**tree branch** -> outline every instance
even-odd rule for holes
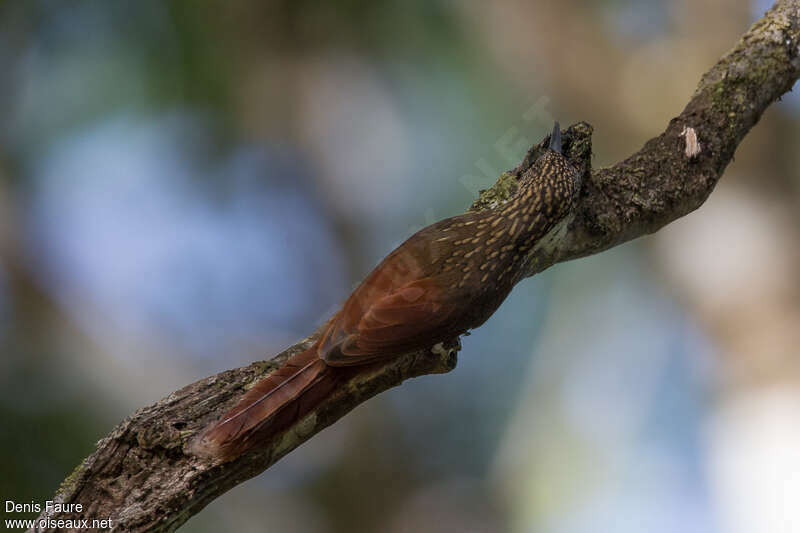
[[[800,74],[800,0],[781,0],[753,25],[734,48],[704,75],[682,114],[671,120],[666,130],[628,158],[608,168],[590,169],[592,127],[582,122],[571,127],[563,135],[565,153],[584,169],[584,183],[578,207],[560,229],[530,253],[526,273],[531,276],[558,262],[593,254],[634,238],[652,232],[699,207],[710,194],[746,133],[754,126],[766,108],[790,89]],[[370,373],[356,373],[303,420],[269,440],[261,450],[220,466],[190,453],[192,437],[236,403],[243,391],[311,342],[309,337],[268,361],[229,371],[198,381],[131,415],[96,445],[97,449],[62,484],[53,500],[60,503],[82,503],[82,512],[43,511],[40,520],[112,518],[115,529],[129,531],[172,531],[229,488],[262,472],[274,462],[367,399],[414,376],[450,371],[455,366],[458,341],[453,339],[444,350],[418,352],[373,366]],[[471,209],[479,211],[501,203],[513,195],[517,177],[534,161],[546,141],[530,150],[519,167],[502,175],[492,188],[483,192]],[[57,530],[52,523],[36,529],[40,531]]]

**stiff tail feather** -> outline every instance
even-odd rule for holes
[[[307,350],[292,357],[281,367],[259,382],[246,393],[235,407],[224,415],[219,421],[204,432],[192,446],[192,451],[201,455],[230,460],[255,447],[266,438],[308,413],[315,405],[335,387],[337,380],[336,371],[319,358],[315,345]]]

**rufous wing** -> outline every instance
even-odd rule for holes
[[[443,326],[455,311],[454,306],[443,301],[441,285],[431,278],[425,278],[402,286],[373,302],[351,308],[363,311],[358,317],[341,315],[333,321],[326,332],[320,351],[321,356],[330,366],[346,366],[364,364],[381,358],[399,355],[443,340]],[[348,311],[346,305],[342,313]]]

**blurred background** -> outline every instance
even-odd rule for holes
[[[595,166],[609,165],[636,150],[681,111],[700,77],[771,4],[731,0],[479,2],[443,0],[373,1],[106,2],[33,0],[0,2],[0,469],[0,500],[45,501],[99,439],[126,415],[197,379],[269,356],[313,331],[387,252],[425,224],[459,213],[559,120],[566,125],[583,119],[594,125]],[[464,340],[458,368],[448,375],[421,377],[368,402],[255,479],[232,490],[189,521],[182,531],[401,532],[687,532],[744,533],[800,531],[800,158],[800,99],[790,92],[747,136],[715,192],[701,209],[652,236],[555,268],[520,284],[489,322]]]

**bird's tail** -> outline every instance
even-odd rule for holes
[[[282,366],[252,387],[242,398],[236,406],[200,435],[199,439],[192,444],[192,451],[201,455],[230,460],[255,447],[269,436],[286,427],[306,414],[336,386],[337,378],[335,370],[318,357],[315,343],[311,348],[292,357]]]

